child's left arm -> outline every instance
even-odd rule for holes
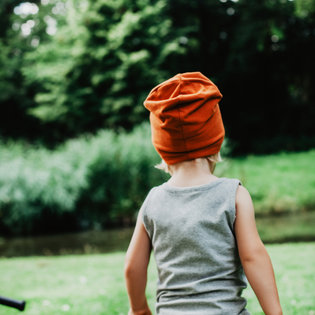
[[[144,227],[141,218],[141,214],[138,217],[136,226],[126,255],[125,264],[125,279],[130,305],[130,309],[128,315],[151,315],[151,312],[148,306],[145,291],[147,280],[147,269],[149,262],[151,250],[151,243],[148,235]]]

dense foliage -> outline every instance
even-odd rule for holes
[[[112,132],[100,131],[96,137],[86,137],[76,140],[69,141],[54,151],[41,148],[28,148],[27,145],[12,143],[0,148],[0,222],[2,232],[27,233],[65,231],[92,228],[100,228],[113,224],[122,224],[124,220],[133,219],[150,187],[162,182],[163,174],[152,166],[160,161],[150,142],[148,125],[137,128],[132,134],[123,134],[118,137]]]
[[[0,15],[3,27],[0,32],[0,133],[3,137],[25,137],[51,145],[86,132],[95,132],[102,128],[118,130],[125,129],[129,130],[147,118],[147,113],[142,105],[144,98],[153,86],[172,75],[186,71],[201,71],[216,82],[224,95],[221,105],[228,136],[234,143],[234,153],[258,152],[265,153],[281,149],[292,150],[306,149],[315,146],[314,120],[315,116],[315,64],[312,59],[315,54],[315,1],[305,0],[265,0],[261,1],[241,0],[220,0],[200,1],[178,0],[47,0],[27,2],[34,9],[27,13],[21,9],[25,2],[4,0],[1,5]]]
[[[162,183],[169,176],[153,167],[160,160],[151,143],[149,126],[145,124],[138,127],[131,133],[121,133],[118,137],[113,131],[102,131],[94,136],[87,136],[68,141],[52,151],[41,147],[34,147],[21,143],[0,144],[0,234],[20,234],[57,232],[74,230],[97,229],[115,225],[123,225],[132,223],[146,195],[152,186]],[[295,153],[286,155],[280,154],[264,157],[251,157],[226,160],[217,166],[216,175],[239,178],[249,190],[255,203],[257,214],[296,212],[314,209],[314,168],[315,150],[307,152]],[[223,157],[228,148],[225,141],[223,149]]]

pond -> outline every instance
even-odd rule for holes
[[[0,257],[30,256],[39,255],[56,255],[79,254],[86,254],[103,253],[119,251],[125,251],[127,248],[132,235],[133,229],[131,228],[123,228],[125,229],[120,229],[104,231],[90,231],[75,233],[29,237],[0,238]]]
[[[125,228],[121,229],[102,231],[91,231],[76,233],[46,236],[26,237],[0,238],[0,257],[32,256],[36,255],[56,255],[105,253],[119,251],[126,251],[133,232],[133,228]],[[270,217],[257,218],[257,226],[262,239],[265,243],[307,241],[315,241],[315,211],[290,215],[285,215]]]

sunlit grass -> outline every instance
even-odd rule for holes
[[[124,253],[119,252],[114,254],[49,257],[37,257],[6,259],[0,259],[1,281],[1,294],[14,298],[27,300],[25,315],[53,315],[57,314],[86,315],[106,315],[127,314],[128,302],[124,286],[123,273]],[[267,247],[273,262],[282,304],[285,315],[315,315],[315,301],[314,297],[315,287],[314,277],[315,271],[315,243],[299,243],[295,244],[269,245]],[[149,269],[148,296],[150,305],[154,310],[154,303],[156,275],[153,259]],[[247,289],[244,294],[248,299],[248,308],[253,315],[263,314],[251,289]],[[0,305],[0,315],[14,315],[17,311]]]
[[[314,210],[315,200],[315,149],[307,152],[293,153],[285,153],[263,156],[249,156],[242,158],[227,159],[224,163],[218,164],[217,169],[218,173],[227,177],[234,177],[240,179],[245,187],[249,190],[254,201],[257,213],[265,213],[270,212],[279,213],[288,211],[293,212],[304,210]]]

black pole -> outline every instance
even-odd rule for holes
[[[4,297],[0,296],[0,304],[10,307],[16,308],[17,309],[21,311],[24,311],[26,302],[24,301],[20,301]]]

